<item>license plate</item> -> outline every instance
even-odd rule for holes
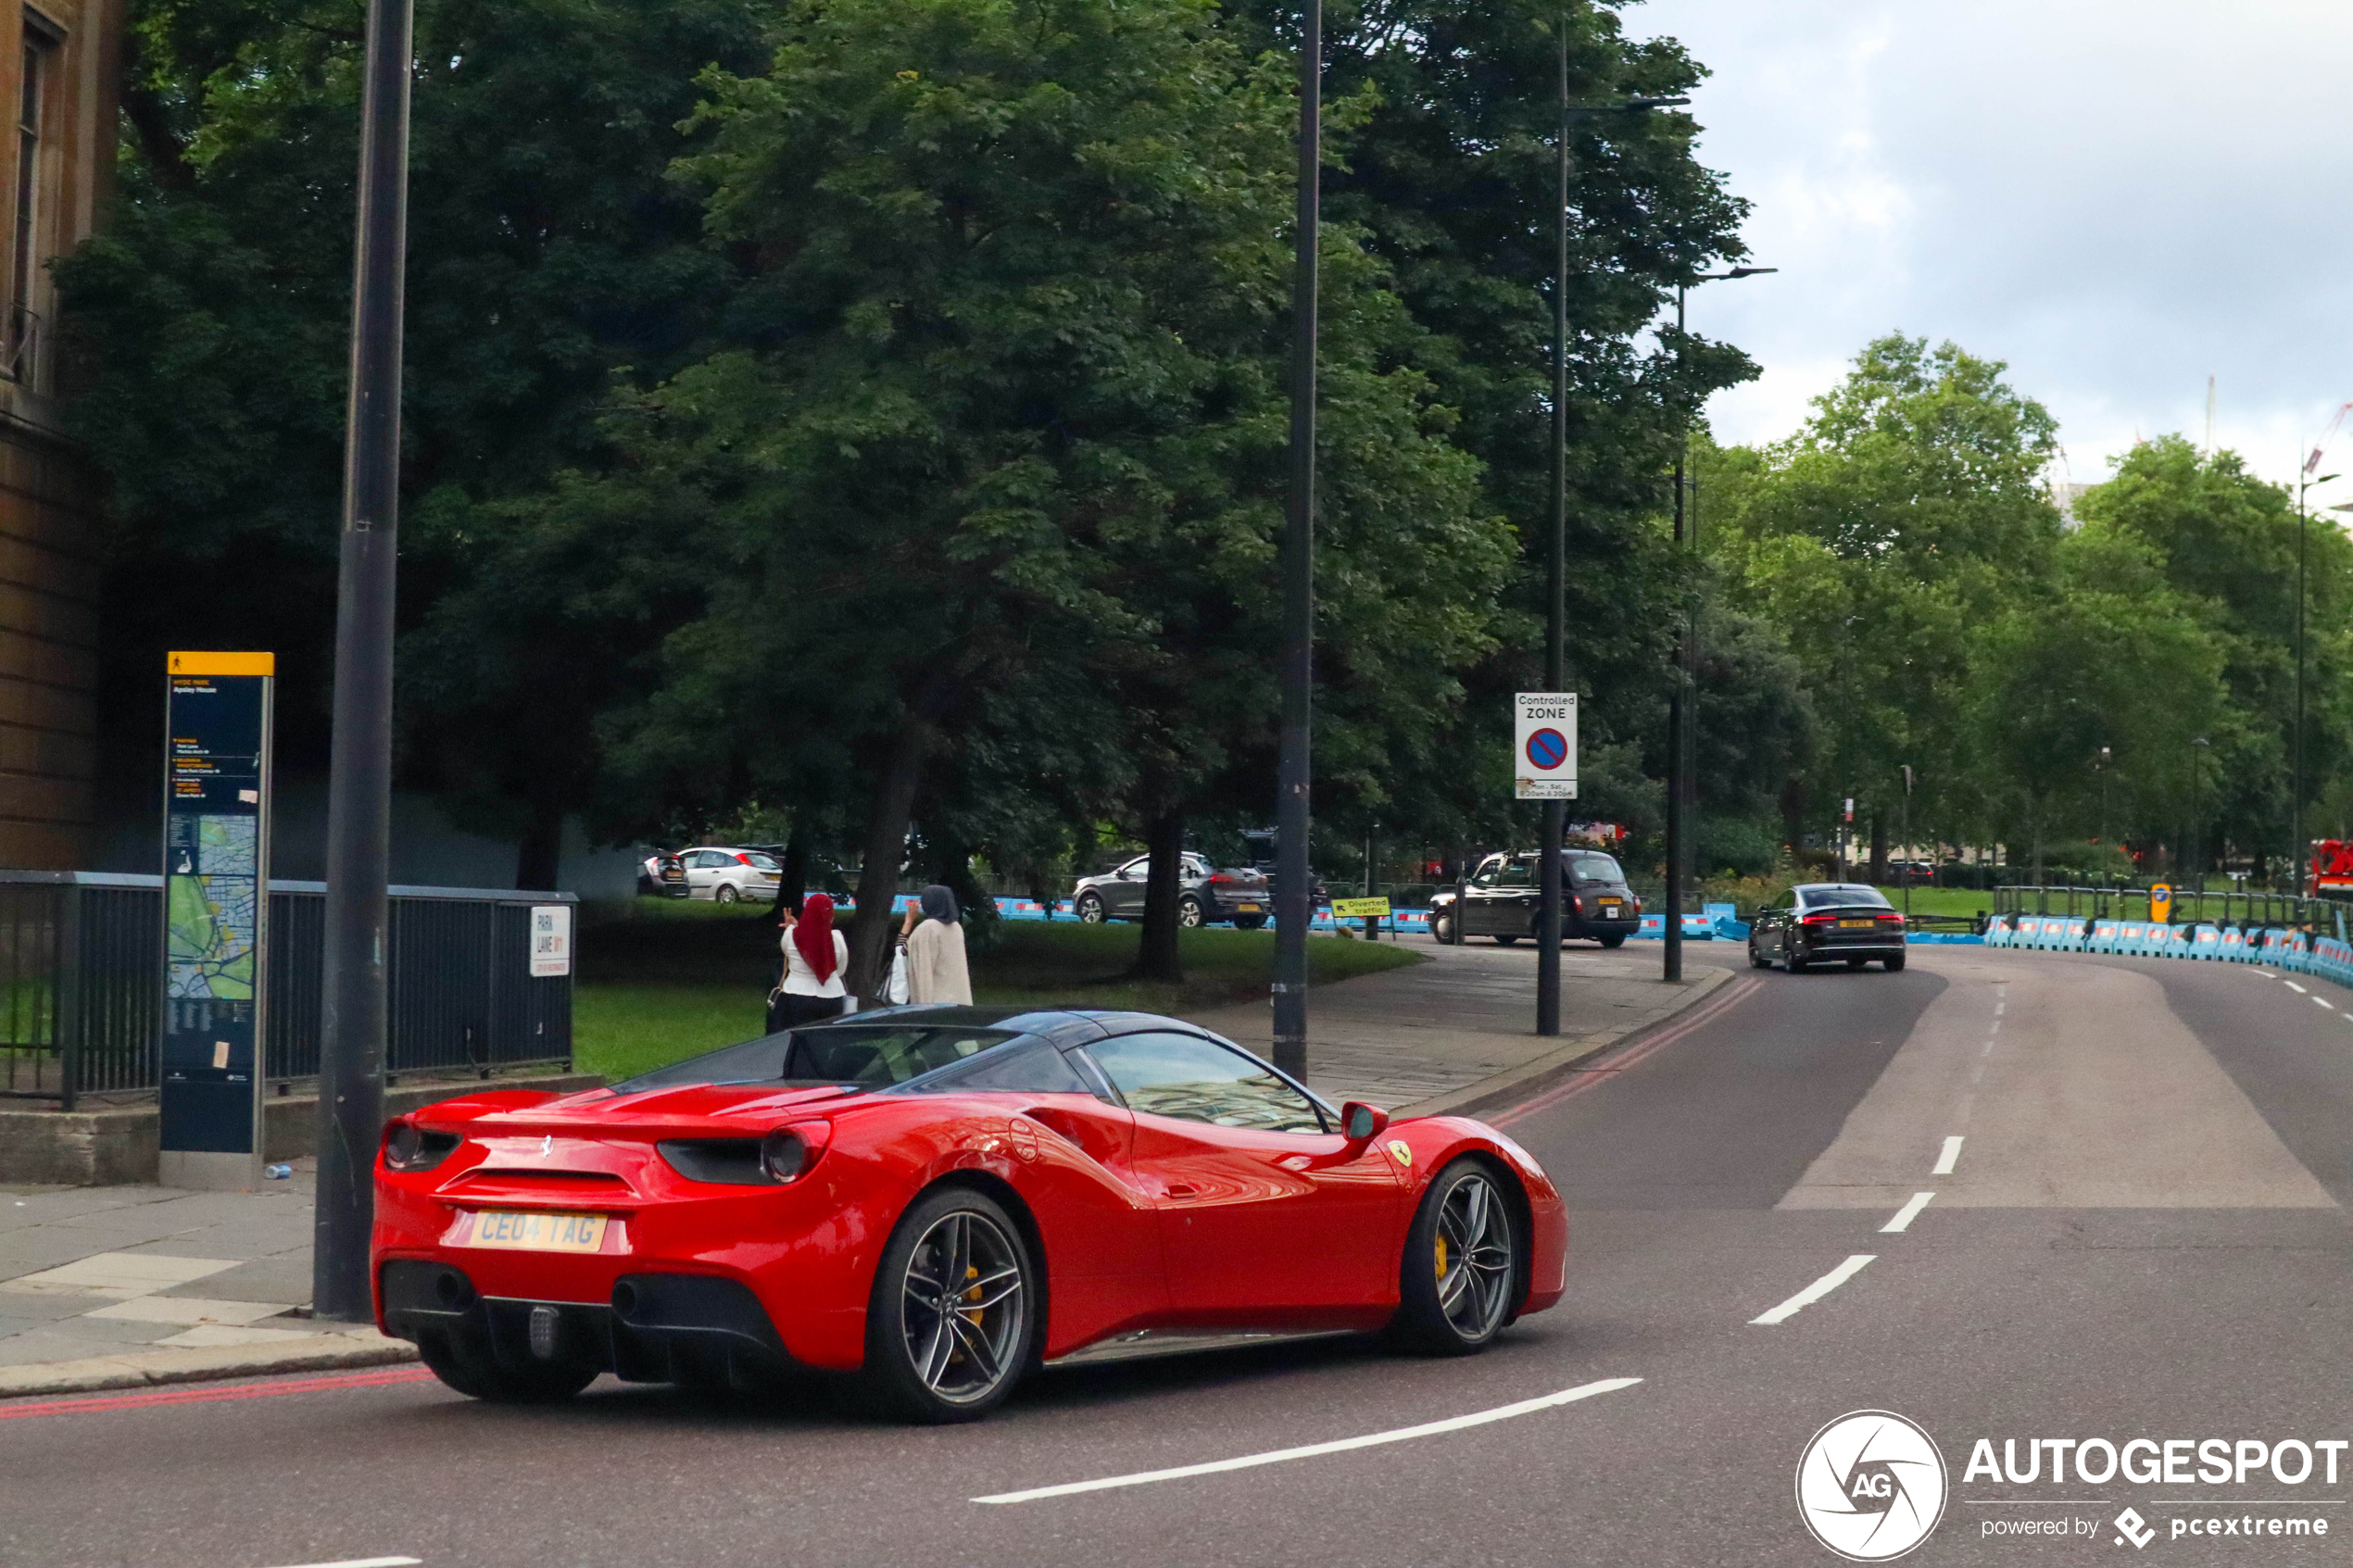
[[[600,1251],[609,1217],[601,1215],[502,1210],[477,1211],[468,1245],[478,1248],[589,1253]]]
[[[1257,903],[1239,903],[1235,907],[1239,912],[1251,913],[1262,912],[1262,906]]]
[[[1843,919],[1837,922],[1840,929],[1856,929],[1867,930],[1873,929],[1877,922],[1870,919]]]
[[[1611,899],[1605,899],[1601,901],[1601,908],[1605,916],[1615,917],[1621,911],[1621,905],[1618,900]]]

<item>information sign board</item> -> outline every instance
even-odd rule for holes
[[[244,1187],[258,1176],[262,1079],[266,1076],[267,897],[273,656],[267,653],[172,652],[168,657],[164,856],[164,974],[159,1088],[159,1180],[167,1186]]]
[[[1392,913],[1390,901],[1385,896],[1379,897],[1337,898],[1331,901],[1331,911],[1337,919],[1385,918]]]
[[[1578,694],[1516,693],[1516,698],[1513,770],[1516,799],[1575,799],[1578,793]]]

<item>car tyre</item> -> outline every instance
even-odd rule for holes
[[[1003,1401],[1035,1360],[1039,1333],[1040,1277],[1021,1229],[997,1201],[967,1186],[936,1187],[911,1206],[897,1226],[880,1261],[869,1303],[864,1361],[859,1379],[868,1403],[887,1415],[925,1425],[977,1420]]]
[[[1616,949],[1621,947],[1628,938],[1624,933],[1615,933],[1602,935],[1597,939],[1604,949]]]
[[[1886,957],[1883,961],[1886,971],[1890,972],[1901,972],[1905,968],[1906,955],[1896,954]]]
[[[1447,1165],[1430,1181],[1409,1229],[1401,1271],[1401,1306],[1391,1323],[1391,1337],[1405,1347],[1438,1355],[1467,1355],[1482,1349],[1512,1321],[1524,1292],[1525,1247],[1515,1208],[1504,1189],[1508,1179],[1483,1160],[1465,1157]]]
[[[455,1391],[484,1402],[530,1404],[560,1402],[576,1395],[598,1375],[596,1368],[563,1362],[511,1367],[498,1362],[485,1350],[461,1339],[431,1332],[419,1340],[420,1358],[437,1378]]]
[[[1076,907],[1077,918],[1081,923],[1101,924],[1105,923],[1105,908],[1100,897],[1091,891],[1079,896]]]
[[[1521,939],[1517,934],[1497,934],[1493,938],[1498,946],[1508,947],[1516,944]]]
[[[1760,954],[1753,940],[1748,947],[1748,960],[1751,967],[1755,969],[1770,969],[1771,963]]]
[[[1847,968],[1854,972],[1859,972],[1866,968],[1869,960],[1865,958],[1850,958],[1845,960]]]
[[[733,884],[722,884],[714,891],[713,897],[716,902],[724,904],[734,904],[739,900],[740,895],[738,891]]]
[[[1452,945],[1454,940],[1453,921],[1445,913],[1432,915],[1430,922],[1430,933],[1434,941],[1440,945]]]
[[[1188,929],[1199,928],[1206,923],[1206,910],[1199,898],[1191,895],[1180,896],[1177,910],[1178,926]]]
[[[1238,929],[1253,931],[1263,928],[1266,922],[1266,916],[1262,915],[1237,915],[1233,922]]]

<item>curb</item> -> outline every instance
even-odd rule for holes
[[[1667,1025],[1713,995],[1735,977],[1736,971],[1707,966],[1683,982],[1684,995],[1671,1008],[1623,1032],[1583,1036],[1544,1056],[1440,1096],[1402,1107],[1391,1113],[1396,1117],[1465,1114],[1503,1102],[1525,1098],[1543,1090],[1596,1054],[1617,1047]]]
[[[173,1384],[394,1364],[417,1361],[417,1348],[408,1341],[387,1338],[371,1326],[318,1335],[308,1345],[228,1346],[149,1350],[73,1361],[0,1368],[0,1399],[141,1388]]]

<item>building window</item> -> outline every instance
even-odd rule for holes
[[[16,188],[16,216],[11,274],[11,295],[6,333],[6,375],[29,384],[37,379],[41,351],[41,319],[34,307],[39,263],[38,230],[43,212],[44,130],[49,116],[62,40],[55,31],[29,10],[24,16]]]

